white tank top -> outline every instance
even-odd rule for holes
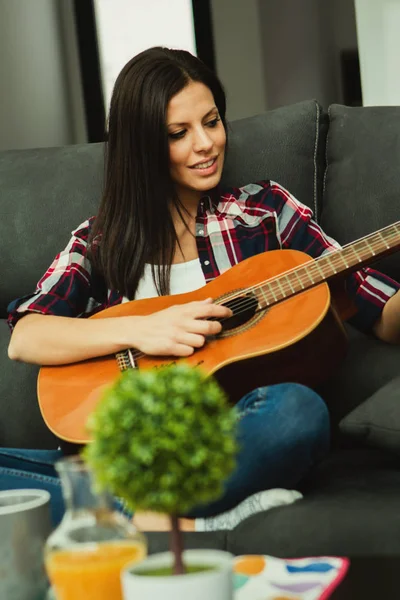
[[[191,261],[171,265],[170,282],[170,293],[171,295],[189,292],[197,289],[205,285],[205,278],[201,267],[199,257]],[[154,297],[158,295],[153,279],[150,264],[146,264],[144,274],[141,279],[135,296],[135,300]],[[127,298],[124,297],[122,302],[127,302]]]

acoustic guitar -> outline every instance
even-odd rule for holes
[[[116,354],[60,366],[47,366],[40,369],[38,380],[38,396],[41,413],[47,425],[59,438],[76,443],[85,443],[91,440],[85,426],[88,416],[96,406],[104,391],[125,369],[158,367],[182,360],[215,376],[234,404],[246,393],[258,386],[287,381],[303,383],[313,387],[325,380],[339,364],[346,352],[346,335],[341,321],[352,314],[352,304],[338,301],[345,295],[334,294],[331,301],[334,280],[343,282],[343,275],[355,270],[377,258],[393,252],[400,246],[400,221],[315,260],[303,252],[292,250],[273,250],[249,258],[236,265],[200,289],[184,294],[132,301],[108,308],[90,317],[94,319],[134,315],[147,315],[174,305],[212,297],[214,302],[229,306],[234,314],[231,318],[223,320],[221,333],[207,339],[205,345],[185,359],[149,356],[130,348]]]

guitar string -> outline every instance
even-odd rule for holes
[[[261,287],[264,285],[277,280],[285,278],[296,271],[304,270],[305,271],[313,269],[320,272],[319,263],[325,261],[332,263],[334,259],[344,260],[342,256],[343,251],[351,247],[353,247],[360,242],[366,242],[369,250],[373,253],[381,247],[382,241],[376,240],[372,245],[367,242],[368,238],[375,236],[392,227],[396,224],[387,227],[378,232],[354,242],[347,244],[342,247],[311,261],[297,265],[283,273],[271,277],[240,292],[235,292],[224,298],[222,303],[224,303],[239,296],[243,296],[243,292],[249,292]],[[383,240],[385,242],[389,242],[389,243],[399,237],[399,232],[393,232]],[[300,281],[302,283],[310,284],[310,279],[306,274],[306,278]],[[349,267],[357,266],[357,262],[355,264]],[[333,266],[340,266],[339,263]],[[392,249],[387,247],[387,250]],[[290,291],[290,286],[287,287]],[[340,254],[341,256],[336,256]]]
[[[225,298],[216,304],[225,304],[229,298],[242,298],[244,293],[248,293],[260,287],[264,284],[278,279],[285,276],[290,273],[305,266],[313,267],[313,263],[310,264],[306,263],[306,265],[298,265],[292,269],[276,277],[276,276],[262,282],[244,290],[240,293],[236,293]],[[243,312],[244,312],[254,305],[254,299],[246,299],[242,300],[234,307],[232,307],[233,312],[233,316],[237,316]],[[357,243],[358,242],[353,242],[321,258],[335,258],[335,255],[339,253],[343,250]],[[131,355],[135,359],[146,355],[139,351],[134,351]],[[285,299],[286,298],[286,294],[281,298],[277,300],[263,308],[265,309]],[[385,239],[386,242],[390,242],[392,238],[398,237],[397,234],[392,234]],[[379,244],[374,246],[370,244],[368,248],[372,251],[382,246]],[[319,283],[310,285],[310,280],[305,280],[305,283],[308,284],[308,289]],[[232,317],[228,317],[226,318],[220,319],[221,324]],[[212,318],[208,320],[218,320],[217,318]],[[303,288],[297,291],[299,292],[303,291]],[[288,285],[288,289],[291,293],[290,287]],[[362,241],[367,240],[364,237]]]
[[[332,277],[336,272],[335,267],[339,267],[344,272],[343,265],[333,260],[338,259],[346,264],[342,251],[354,246],[357,242],[353,242],[320,258],[301,265],[297,265],[291,269],[238,292],[235,292],[221,299],[215,304],[224,305],[229,301],[237,298],[241,298],[240,302],[234,306],[234,316],[238,315],[245,310],[249,310],[254,303],[254,298],[246,298],[245,295],[261,288],[267,284],[277,283],[274,291],[267,290],[267,293],[261,292],[264,296],[264,301],[268,295],[273,302],[268,302],[266,308],[308,289],[325,281],[329,276],[325,276],[320,280],[314,281],[313,277],[308,274],[311,270],[313,276],[321,276],[321,271],[318,262],[324,259],[329,259],[330,266],[333,266],[334,271],[330,276]],[[282,281],[289,275],[296,271],[298,272],[302,270],[305,271],[305,275],[297,275],[297,283],[293,284]],[[376,242],[368,245],[368,249],[373,252],[381,247],[381,243],[377,239]],[[385,238],[385,242],[390,242],[397,238],[399,234],[393,233]],[[232,317],[228,317],[223,319],[212,318],[208,320],[220,320],[221,323]],[[349,266],[349,268],[357,267],[357,263]],[[302,288],[297,288],[299,281]],[[371,234],[371,237],[377,234]],[[282,293],[283,291],[283,296],[279,297]],[[361,241],[365,241],[364,237]]]
[[[335,259],[337,254],[342,254],[344,250],[357,244],[359,241],[348,244],[320,258],[301,265],[298,265],[287,271],[278,275],[265,280],[240,292],[236,292],[216,303],[220,305],[226,304],[227,301],[238,298],[243,298],[243,295],[257,289],[270,282],[276,281],[280,278],[284,278],[295,271],[306,267],[318,269],[314,263],[321,261],[323,259]],[[254,306],[254,298],[245,298],[232,308],[233,316],[237,316]],[[375,235],[380,234],[394,225],[390,225],[379,232],[361,239],[360,242],[367,242],[368,249],[373,252],[381,247],[382,241],[377,240],[375,244],[368,244],[367,239]],[[308,287],[303,289],[306,291],[321,282],[314,283],[311,278],[311,286],[309,277],[303,281],[299,276],[299,281],[306,284]],[[287,298],[286,293],[282,298],[278,299],[274,297],[273,302],[262,308],[262,311]],[[385,238],[384,241],[389,243],[398,237],[398,233],[394,232]],[[131,349],[131,355],[133,359],[140,358],[146,354],[136,350],[133,353]],[[293,297],[293,286],[286,284],[287,289],[290,293],[289,297]],[[218,320],[223,323],[233,317],[227,317],[222,319],[214,318],[208,320]],[[303,288],[296,291],[300,294]],[[332,266],[344,266],[338,264]],[[342,256],[338,259],[344,260]],[[284,283],[280,288],[284,288]]]

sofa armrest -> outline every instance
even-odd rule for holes
[[[36,389],[37,383],[38,367],[9,360],[7,352],[10,335],[8,325],[4,319],[0,319],[0,447],[43,448],[54,448],[58,446],[58,440],[47,428],[41,416],[38,405]]]
[[[400,374],[400,346],[388,344],[374,337],[359,332],[347,323],[345,326],[349,339],[348,353],[338,372],[328,381],[319,388],[319,392],[327,403],[330,410],[332,420],[334,425],[378,390],[387,383]]]

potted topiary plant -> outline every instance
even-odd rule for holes
[[[232,597],[231,578],[231,557],[228,553],[205,551],[183,551],[179,518],[196,505],[212,501],[221,495],[224,481],[234,468],[237,446],[235,437],[236,419],[223,391],[213,377],[206,377],[199,369],[183,364],[175,364],[158,369],[125,371],[107,392],[91,417],[88,425],[93,441],[84,449],[84,455],[100,487],[107,487],[117,496],[124,499],[128,507],[134,511],[142,510],[169,514],[171,524],[171,552],[150,557],[143,563],[127,570],[122,578],[126,598],[132,588],[132,598],[143,600],[156,597],[155,587],[162,586],[164,600],[169,597],[175,600],[208,596],[206,600],[227,600]]]

